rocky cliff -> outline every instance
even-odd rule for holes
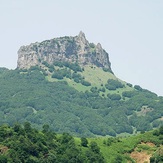
[[[80,32],[78,36],[72,37],[67,37],[67,36],[44,41],[40,43],[36,42],[29,45],[20,47],[19,51],[18,52],[18,58],[17,67],[21,69],[27,69],[31,67],[32,66],[41,65],[41,62],[44,61],[49,62],[47,63],[52,64],[56,61],[60,61],[77,62],[81,65],[91,64],[95,65],[99,67],[106,68],[111,72],[112,72],[111,68],[111,64],[109,60],[109,56],[107,52],[103,49],[102,48],[101,44],[99,43],[96,45],[87,41],[83,32]]]

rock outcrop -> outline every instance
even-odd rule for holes
[[[41,62],[45,61],[49,63],[49,64],[53,64],[56,61],[60,61],[77,62],[81,65],[93,64],[99,67],[105,68],[112,72],[111,68],[111,64],[109,60],[109,56],[107,52],[103,49],[102,48],[101,44],[99,43],[96,45],[87,41],[83,32],[80,32],[78,36],[72,37],[67,37],[67,36],[44,41],[40,43],[36,42],[29,45],[20,47],[19,51],[18,52],[18,58],[17,67],[21,69],[27,69],[31,67],[32,66],[41,65]]]

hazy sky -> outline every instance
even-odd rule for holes
[[[96,43],[100,42],[102,46],[109,54],[110,60],[112,64],[112,68],[116,76],[123,80],[124,80],[133,84],[137,84],[158,94],[159,95],[163,95],[163,74],[162,76],[163,65],[163,0],[0,0],[0,67],[6,67],[11,69],[15,69],[17,64],[17,52],[20,46],[29,44],[33,42],[64,36],[75,36],[82,30],[85,34],[88,41]]]

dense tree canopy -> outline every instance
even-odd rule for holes
[[[80,147],[82,146],[77,146],[74,139],[70,134],[66,133],[60,134],[62,135],[57,135],[53,132],[48,130],[44,130],[49,126],[45,125],[43,127],[43,132],[37,130],[31,127],[30,122],[25,122],[23,126],[19,124],[16,124],[12,127],[5,125],[0,126],[0,163],[14,162],[19,163],[19,162],[36,163],[72,163],[77,163],[92,162],[93,159],[98,163],[103,163],[104,159],[97,144],[88,146]]]
[[[30,122],[33,127],[39,128],[46,123],[49,127],[51,129],[57,132],[68,132],[73,134],[82,136],[107,135],[115,136],[118,134],[126,132],[131,134],[134,131],[140,131],[149,130],[155,127],[160,127],[163,123],[161,120],[163,113],[162,109],[163,105],[163,98],[147,90],[140,88],[140,86],[135,86],[132,91],[126,91],[122,92],[122,95],[118,93],[117,89],[126,87],[119,80],[108,80],[107,84],[116,87],[116,92],[114,93],[110,91],[107,98],[104,94],[102,97],[99,93],[104,92],[108,89],[104,84],[100,89],[93,86],[91,87],[79,72],[84,71],[79,68],[77,64],[71,66],[66,63],[58,65],[64,69],[53,69],[50,65],[46,65],[48,63],[43,63],[49,68],[54,72],[47,71],[38,67],[33,67],[28,70],[8,70],[1,67],[0,72],[0,124],[7,124],[12,125],[17,122],[23,123],[26,121]],[[66,77],[76,82],[80,82],[84,85],[90,86],[90,91],[80,92],[68,85],[66,81],[61,80],[54,82],[50,82],[47,80],[45,75],[51,73],[52,77],[57,71],[62,77]]]

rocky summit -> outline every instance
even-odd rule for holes
[[[82,66],[89,64],[95,65],[99,67],[105,68],[112,72],[111,68],[111,64],[109,60],[109,56],[107,52],[103,49],[100,43],[99,42],[96,46],[94,43],[89,43],[86,38],[84,33],[80,31],[79,35],[78,35],[74,37],[70,36],[70,37],[67,36],[44,41],[42,42],[31,43],[30,45],[20,47],[19,51],[18,52],[18,58],[17,67],[20,69],[27,69],[31,67],[32,66],[41,66],[42,62],[45,61],[50,64],[52,64],[56,61],[67,62],[76,62]]]

